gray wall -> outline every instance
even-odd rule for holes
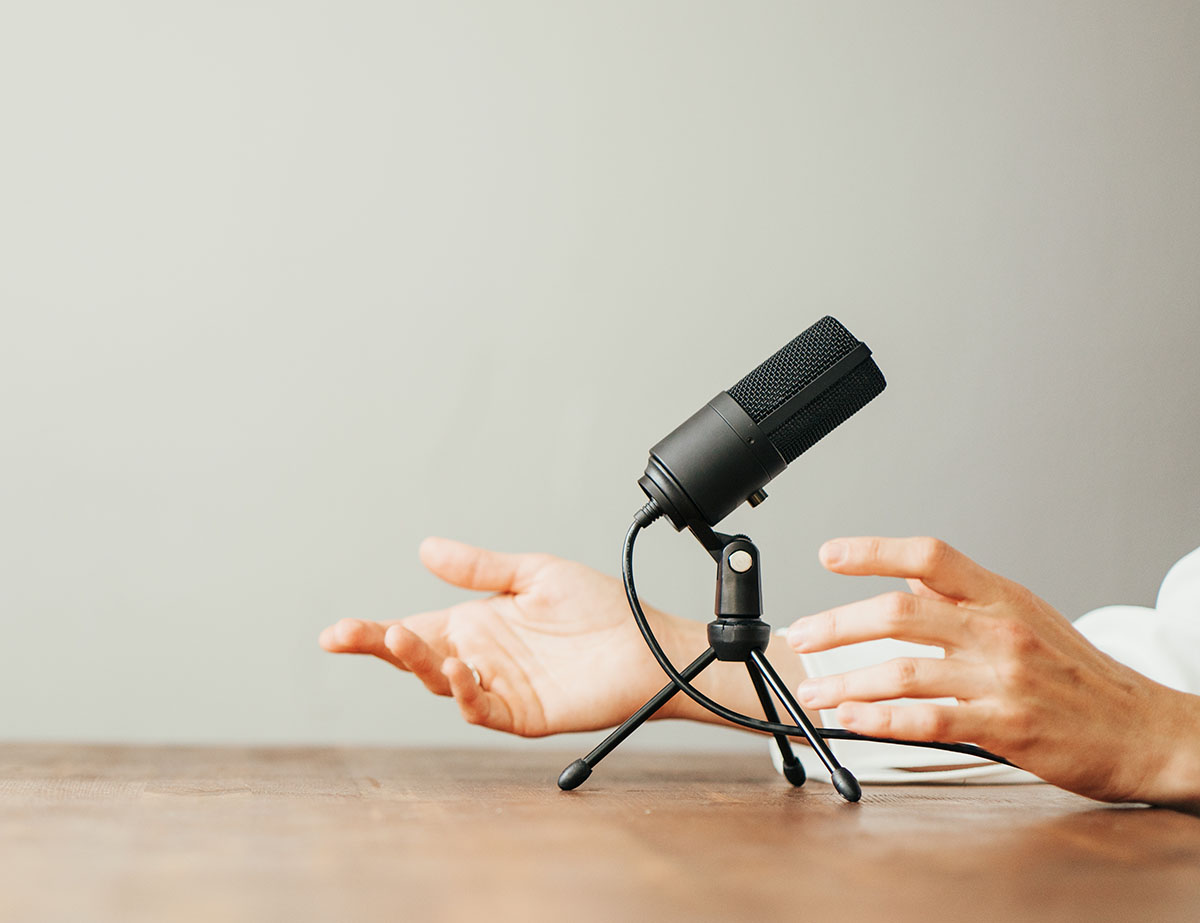
[[[393,617],[463,598],[422,572],[414,548],[430,532],[510,549],[547,549],[613,572],[647,446],[821,314],[833,313],[873,347],[890,384],[884,396],[795,465],[760,509],[732,519],[764,548],[770,616],[777,623],[880,588],[824,574],[814,560],[821,539],[851,533],[939,534],[1075,615],[1108,602],[1150,603],[1165,567],[1199,542],[1200,8],[1194,3],[198,3],[112,3],[9,4],[0,27],[0,451],[0,692],[2,737],[173,740],[501,743],[384,665],[321,653],[316,633],[339,616]],[[709,565],[690,541],[663,528],[647,535],[641,569],[649,599],[704,619],[712,602]],[[759,746],[735,732],[653,726],[640,734],[642,745]]]

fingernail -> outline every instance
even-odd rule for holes
[[[787,640],[792,647],[797,649],[802,647],[808,642],[808,629],[806,624],[802,622],[796,622],[789,630],[787,636]]]
[[[801,703],[810,707],[818,704],[821,698],[821,684],[819,680],[809,678],[802,682],[797,689],[797,696]]]
[[[828,542],[822,546],[820,554],[822,562],[827,565],[834,565],[839,563],[845,559],[847,551],[845,544],[841,542]]]

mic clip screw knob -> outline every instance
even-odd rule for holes
[[[738,573],[746,573],[753,565],[753,558],[751,554],[744,550],[738,550],[730,554],[728,560],[729,565],[732,570]]]

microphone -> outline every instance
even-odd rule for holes
[[[777,351],[730,388],[720,393],[650,450],[649,460],[639,485],[678,530],[698,524],[713,527],[744,501],[755,507],[767,497],[762,488],[796,458],[881,393],[887,384],[869,349],[832,316],[825,316]]]
[[[887,385],[867,346],[830,315],[809,327],[727,390],[721,392],[653,448],[639,484],[650,500],[636,513],[624,539],[622,571],[625,593],[638,628],[669,682],[584,757],[564,768],[557,785],[564,790],[575,789],[589,777],[593,768],[679,692],[727,722],[774,736],[788,781],[797,786],[805,782],[805,770],[792,749],[789,737],[804,736],[829,772],[834,788],[848,801],[859,801],[862,791],[852,772],[841,764],[825,741],[830,738],[925,746],[1008,762],[971,744],[900,740],[860,735],[841,728],[815,728],[766,656],[772,629],[762,618],[761,561],[757,547],[748,536],[717,533],[712,528],[745,500],[755,506],[766,497],[762,487],[808,449],[881,393]],[[634,580],[634,545],[639,532],[665,514],[678,532],[688,527],[717,564],[715,618],[707,627],[708,648],[683,669],[677,668],[659,644],[639,599]],[[716,661],[745,663],[766,720],[734,711],[697,690],[691,682]],[[795,724],[780,724],[776,700]]]

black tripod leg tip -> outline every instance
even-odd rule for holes
[[[783,774],[788,782],[797,787],[802,786],[806,780],[806,773],[802,764],[798,762],[791,765],[785,765],[783,769]]]
[[[558,779],[558,785],[561,790],[567,791],[575,789],[585,781],[590,775],[593,769],[582,759],[578,759],[563,770]]]
[[[856,802],[860,800],[862,793],[861,787],[851,772],[843,767],[834,771],[831,776],[833,785],[842,797],[849,802]]]

